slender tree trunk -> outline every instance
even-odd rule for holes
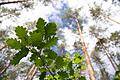
[[[116,62],[112,56],[109,52],[109,50],[105,48],[104,44],[103,46],[104,48],[109,55],[112,60],[114,63],[116,67],[116,70],[118,70],[118,66]]]
[[[27,75],[27,79],[25,80],[32,80],[37,70],[37,67],[33,64],[29,71]]]
[[[110,52],[107,52],[106,48],[104,46],[101,42],[99,42],[103,47],[103,48],[105,51],[106,55],[111,63],[115,71],[119,70],[118,69],[116,62],[115,63],[114,59],[112,59],[109,53]]]
[[[115,20],[108,16],[106,16],[103,14],[102,14],[104,18],[105,18],[115,23],[120,24],[120,22]]]
[[[107,74],[106,70],[103,65],[99,57],[99,55],[92,55],[96,58],[93,58],[95,62],[99,68],[101,74],[100,75],[100,80],[109,80],[108,73]]]
[[[84,53],[85,58],[87,67],[88,69],[89,75],[91,80],[96,80],[93,67],[90,61],[90,58],[87,52],[87,49],[82,35],[82,31],[81,31],[79,23],[77,19],[75,19],[75,20],[77,24],[78,30],[80,37],[82,45],[82,46]]]
[[[4,74],[9,67],[10,65],[10,61],[7,66],[0,72],[0,77]]]

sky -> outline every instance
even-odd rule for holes
[[[89,27],[87,27],[95,24],[95,23],[92,19],[89,12],[89,6],[93,6],[93,2],[95,1],[97,5],[98,3],[100,6],[102,2],[102,8],[105,8],[103,9],[109,11],[109,8],[111,13],[111,18],[116,20],[119,21],[120,21],[120,17],[118,17],[120,13],[120,9],[119,6],[110,5],[112,4],[111,0],[108,0],[108,2],[103,2],[103,0],[67,0],[63,0],[63,2],[68,4],[73,10],[80,7],[84,8],[80,11],[80,15],[82,16],[86,16],[88,21],[88,23],[86,24],[84,24],[84,31],[85,29],[84,38],[88,49],[89,55],[93,50],[97,41],[97,39],[93,38],[92,39],[89,35]],[[14,30],[15,25],[16,26],[25,24],[27,22],[31,22],[36,20],[40,17],[44,18],[47,22],[49,22],[48,15],[56,13],[60,13],[58,11],[54,9],[54,7],[50,4],[49,6],[45,6],[41,3],[38,3],[37,0],[34,1],[36,1],[34,5],[34,9],[28,9],[24,9],[21,11],[21,15],[17,18],[13,18],[4,20],[2,24],[0,24],[0,29],[6,29],[10,26],[11,30]],[[63,33],[65,37],[66,43],[67,43],[66,50],[71,52],[72,54],[72,51],[70,51],[74,49],[73,45],[74,43],[74,41],[78,41],[79,36],[73,33],[69,28],[65,27],[65,28],[61,30],[65,33]],[[109,21],[112,23],[108,23],[109,25],[101,23],[97,23],[99,26],[104,27],[108,27],[108,29],[105,33],[106,36],[110,36],[110,33],[116,31],[116,30],[120,30],[119,24],[117,24],[113,22]],[[11,5],[6,5],[6,7],[13,8],[17,8],[19,4],[15,5],[17,4],[9,4]],[[56,8],[61,8],[61,5],[63,4],[57,4]],[[10,34],[11,37],[15,37],[15,34]],[[63,42],[58,40],[59,44]],[[113,70],[109,70],[112,72],[113,72]],[[23,61],[25,60],[24,58]],[[111,69],[111,66],[110,67]]]

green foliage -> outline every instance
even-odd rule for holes
[[[15,49],[18,51],[11,61],[11,64],[15,65],[19,63],[19,62],[22,58],[27,56],[29,53],[33,53],[32,54],[30,58],[30,61],[34,63],[38,68],[40,73],[40,75],[39,79],[42,80],[61,80],[78,80],[80,78],[81,80],[85,80],[85,78],[81,76],[80,75],[80,70],[84,69],[85,65],[83,64],[84,60],[84,57],[79,54],[81,53],[74,54],[74,56],[70,56],[69,52],[68,54],[67,52],[65,56],[58,56],[57,53],[52,50],[51,49],[52,46],[56,45],[58,38],[57,36],[56,38],[57,25],[54,23],[49,23],[45,22],[42,18],[39,18],[37,22],[36,29],[37,27],[37,29],[31,32],[30,32],[25,28],[21,26],[16,27],[16,31],[15,29],[16,34],[18,37],[18,39],[7,39],[6,43],[7,43],[10,48]]]
[[[46,42],[45,46],[46,48],[50,48],[51,46],[56,45],[56,43],[58,39],[57,37],[52,37],[54,38],[48,39],[50,40]]]
[[[111,33],[110,41],[111,39],[112,41],[120,39],[120,32],[116,31],[117,32]]]
[[[27,48],[22,48],[21,51],[20,51],[15,55],[11,61],[11,64],[15,65],[19,63],[20,60],[24,57],[26,57],[29,51],[29,49]]]
[[[99,16],[103,13],[102,12],[101,6],[99,6],[95,4],[95,6],[94,7],[90,9],[90,13],[94,19],[99,18],[101,17]]]
[[[115,75],[114,80],[120,80],[120,71],[116,71]]]
[[[57,54],[53,51],[49,49],[45,49],[47,50],[44,50],[44,52],[48,59],[49,58],[55,60],[57,56]]]
[[[15,29],[16,35],[20,38],[18,39],[22,39],[26,37],[27,35],[27,31],[25,27],[24,29],[21,25],[21,27],[20,26],[16,27],[16,31]]]
[[[13,38],[9,39],[5,42],[9,45],[8,46],[12,48],[13,49],[17,49],[15,50],[22,48],[22,46],[20,42],[21,41],[16,40],[18,39],[11,39]]]

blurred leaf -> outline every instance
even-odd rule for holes
[[[61,76],[60,77],[64,78],[68,78],[68,73],[65,71],[60,71],[57,73]]]
[[[45,72],[46,70],[47,69],[43,67],[38,70],[41,72]]]
[[[77,65],[78,64],[82,61],[78,58],[75,58],[74,61]]]
[[[73,61],[69,62],[68,67],[70,71],[70,75],[73,75],[74,73],[74,69],[72,67],[72,62]]]
[[[86,80],[86,78],[82,76],[81,75],[80,80]]]
[[[114,74],[119,75],[120,73],[120,71],[116,71],[116,73]]]
[[[39,80],[44,80],[44,79],[46,76],[46,72],[41,72]]]
[[[66,53],[66,55],[69,59],[71,57],[69,53]]]
[[[81,69],[86,69],[86,66],[85,65],[81,65]]]
[[[77,53],[73,55],[74,58],[78,58],[80,56],[80,52]]]
[[[45,77],[47,78],[45,79],[50,80],[54,80],[52,76],[50,75],[49,75]]]
[[[58,69],[63,67],[64,65],[64,61],[62,57],[60,56],[58,56],[55,61],[56,66]]]

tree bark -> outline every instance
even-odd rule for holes
[[[82,31],[81,31],[79,23],[77,19],[75,17],[75,20],[77,24],[78,30],[80,37],[82,45],[83,51],[84,51],[84,55],[86,62],[87,67],[88,69],[89,75],[91,80],[96,80],[93,67],[90,61],[90,58],[87,52],[87,49],[82,35]]]

